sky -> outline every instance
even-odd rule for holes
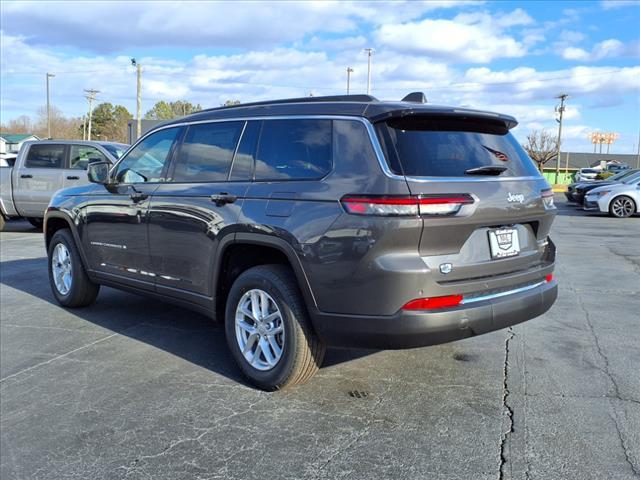
[[[46,103],[45,74],[51,72],[51,103],[69,117],[84,115],[88,108],[83,89],[99,89],[98,101],[121,104],[135,114],[136,74],[130,60],[133,56],[142,66],[142,114],[157,101],[183,99],[213,108],[230,99],[244,102],[313,95],[346,94],[347,67],[351,67],[351,93],[366,93],[367,57],[364,48],[373,48],[371,94],[382,100],[399,100],[411,91],[423,91],[430,103],[486,109],[514,115],[520,123],[513,133],[522,141],[533,128],[557,131],[555,108],[559,93],[569,94],[563,127],[563,151],[593,151],[587,135],[593,131],[613,131],[621,135],[610,151],[617,153],[637,153],[640,129],[640,1],[631,0],[573,1],[511,1],[281,2],[116,2],[1,1],[0,6],[0,119],[3,123],[21,115],[33,116]]]

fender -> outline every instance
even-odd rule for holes
[[[299,258],[291,244],[281,238],[259,233],[237,232],[233,242],[226,242],[223,248],[222,244],[214,266],[213,278],[216,280],[216,285],[224,252],[229,245],[236,244],[251,244],[272,247],[282,252],[287,258],[293,270],[307,306],[309,313],[313,316],[313,312],[317,310],[317,304],[307,277]]]
[[[84,268],[87,273],[90,273],[89,265],[84,248],[79,235],[74,221],[71,216],[67,211],[58,209],[54,207],[49,207],[45,214],[43,228],[45,239],[45,246],[48,251],[50,240],[47,234],[47,226],[48,220],[55,218],[56,219],[61,219],[66,222],[72,234]]]

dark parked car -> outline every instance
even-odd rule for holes
[[[626,169],[604,180],[598,180],[586,182],[580,182],[569,185],[568,190],[565,195],[569,201],[583,205],[586,194],[593,189],[601,186],[605,186],[615,184],[628,177],[637,173],[640,169]]]
[[[433,106],[411,101],[381,102],[368,95],[319,97],[249,104],[203,111],[161,126],[142,137],[113,168],[107,163],[89,165],[89,175],[94,184],[59,191],[47,210],[45,231],[52,291],[60,304],[69,307],[87,306],[95,300],[100,284],[130,290],[194,309],[224,321],[229,348],[242,371],[257,386],[271,391],[308,380],[321,365],[326,345],[398,349],[438,344],[493,331],[539,316],[550,308],[557,296],[557,283],[553,276],[555,248],[548,235],[556,212],[550,187],[509,131],[517,123],[513,117],[475,110]]]

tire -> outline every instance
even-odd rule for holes
[[[624,195],[616,197],[610,202],[609,210],[609,214],[617,218],[626,218],[631,216],[637,211],[637,207],[633,199]]]
[[[225,315],[225,330],[228,345],[235,360],[241,370],[251,383],[266,391],[278,390],[308,381],[319,369],[325,354],[325,347],[313,330],[299,289],[293,273],[290,268],[280,265],[263,265],[248,269],[239,276],[233,284],[227,299]],[[255,301],[257,301],[258,316],[274,317],[273,321],[261,323],[239,311],[243,305],[246,312],[253,307]],[[250,345],[246,355],[255,357],[253,365],[241,350],[241,342],[246,341],[245,346]],[[244,326],[239,327],[236,318],[240,318]],[[276,348],[272,346],[274,342],[281,352],[279,358]],[[269,362],[268,356],[272,359],[278,358],[276,362]],[[254,333],[252,335],[247,327],[251,327]],[[268,332],[276,332],[281,329],[280,333],[271,334]],[[261,351],[255,359],[259,346]],[[262,349],[264,344],[268,355]],[[266,310],[260,308],[266,304]]]
[[[48,266],[50,285],[56,300],[64,307],[74,308],[87,306],[94,302],[98,294],[100,286],[89,279],[83,265],[70,230],[66,229],[61,229],[54,234],[48,249]],[[64,272],[68,271],[68,277],[66,275],[58,276],[58,284],[54,278],[55,265],[66,265],[59,268]],[[64,288],[59,287],[61,279]],[[67,271],[67,265],[71,266]],[[65,282],[67,277],[69,281]]]
[[[32,217],[28,217],[27,220],[33,227],[39,230],[42,230],[43,226],[44,219],[42,218]]]

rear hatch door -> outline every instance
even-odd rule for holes
[[[454,282],[513,275],[539,267],[543,259],[546,240],[555,211],[550,188],[523,149],[509,131],[509,125],[500,119],[469,115],[448,116],[426,115],[410,115],[385,120],[375,125],[389,167],[393,173],[404,177],[411,193],[424,199],[420,206],[423,226],[419,249],[426,263],[442,281]],[[439,197],[455,203],[449,206],[438,206]],[[455,206],[456,198],[470,200]]]

